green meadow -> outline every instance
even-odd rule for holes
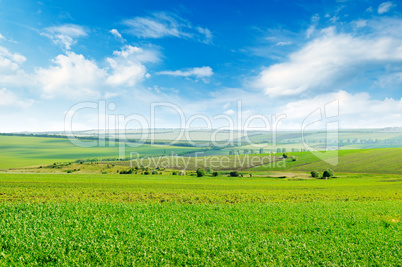
[[[96,158],[100,159],[111,158],[119,158],[119,143],[112,144],[106,143],[104,147],[95,146],[86,148],[74,145],[68,139],[60,138],[35,137],[25,136],[0,136],[0,169],[23,167],[37,165],[52,164],[55,162],[68,162],[80,159],[91,159]],[[161,155],[165,153],[171,154],[172,150],[174,154],[194,151],[198,149],[191,147],[185,147],[141,144],[143,145],[136,147],[125,146],[125,157],[130,157],[130,152],[134,152],[138,153],[142,156],[157,155]],[[80,142],[89,142],[83,141]]]
[[[345,150],[322,152],[318,152],[322,159],[309,152],[290,152],[288,156],[294,156],[298,159],[293,162],[291,158],[287,159],[284,167],[274,167],[267,165],[261,165],[252,169],[261,171],[270,170],[305,171],[319,170],[319,171],[331,168],[335,171],[339,172],[360,173],[373,173],[396,174],[402,174],[402,148],[379,148],[377,149],[363,149]],[[329,161],[333,159],[337,158],[336,167],[322,160],[323,158]]]
[[[271,154],[228,156],[214,156],[199,158],[183,157],[188,165],[186,176],[172,175],[178,169],[184,169],[183,164],[154,169],[173,157],[157,157],[171,151],[178,153],[195,152],[197,148],[142,145],[126,152],[134,151],[149,157],[133,162],[133,166],[147,164],[130,174],[119,174],[122,170],[129,171],[130,161],[72,162],[78,159],[113,158],[118,155],[118,147],[103,147],[85,148],[74,146],[67,139],[39,137],[16,137],[0,136],[0,167],[4,168],[0,176],[0,266],[130,266],[134,265],[199,266],[305,266],[309,265],[336,266],[401,266],[402,226],[402,191],[401,148],[329,151],[319,157],[309,152],[292,152],[284,159],[282,153]],[[311,170],[322,171],[330,167],[335,170],[335,175],[328,180],[311,178],[309,174]],[[212,170],[202,177],[195,176],[194,170],[199,167],[209,167],[218,172],[218,176],[212,176]],[[257,166],[251,162],[239,166],[248,156],[263,159]],[[338,163],[335,167],[321,160],[331,160],[338,155]],[[230,170],[238,170],[244,177],[229,177]],[[228,167],[211,167],[223,159]]]
[[[357,265],[396,266],[401,265],[401,214],[402,178],[397,175],[342,175],[338,178],[327,180],[314,179],[302,180],[263,178],[196,177],[192,176],[145,175],[21,174],[0,174],[0,265],[48,266],[173,265],[231,265],[253,265],[257,266],[278,265],[317,265],[334,266]]]

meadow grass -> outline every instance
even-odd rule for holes
[[[402,174],[402,148],[380,148],[378,149],[361,149],[351,150],[329,151],[322,155],[329,160],[336,157],[339,159],[336,166],[325,162],[310,152],[288,152],[289,156],[293,156],[297,157],[297,161],[294,161],[290,158],[286,159],[286,164],[279,167],[267,165],[256,166],[251,170],[270,171],[268,170],[287,171],[308,171],[317,170],[322,171],[331,168],[337,172],[357,173]]]
[[[139,204],[135,205],[102,203],[92,204],[79,203],[51,204],[0,204],[0,265],[8,266],[12,265],[37,266],[47,265],[70,266],[111,266],[156,265],[235,266],[243,265],[262,266],[318,265],[329,266],[396,266],[401,265],[401,235],[400,210],[397,202],[379,202],[290,203],[264,204],[220,205],[197,204],[193,205],[167,204]]]
[[[106,143],[105,147],[80,147],[73,144],[67,139],[57,138],[18,136],[0,136],[0,168],[14,168],[39,165],[51,164],[57,162],[65,162],[74,161],[78,159],[89,159],[96,158],[100,159],[111,158],[119,158],[119,146],[117,142],[114,146],[109,146],[109,143]],[[138,147],[125,147],[125,156],[129,157],[131,152],[136,152],[143,156],[146,155],[164,154],[165,150],[169,155],[172,151],[175,153],[189,152],[197,150],[197,148],[191,147],[183,147],[159,145],[153,145],[143,144]]]
[[[254,177],[243,178],[178,176],[169,175],[67,174],[20,174],[2,173],[0,179],[0,266],[106,266],[159,265],[232,266],[237,265],[269,266],[310,265],[341,266],[352,265],[401,266],[401,230],[402,179],[401,175],[349,174],[338,174],[339,178],[327,180],[314,179],[300,180]]]
[[[205,177],[166,175],[138,175],[64,174],[0,174],[0,202],[47,203],[81,202],[142,203],[161,203],[170,202],[190,204],[199,203],[210,203],[215,204],[293,202],[336,201],[401,200],[402,178],[397,175],[357,175],[339,174],[339,178],[327,180],[317,179],[298,180],[290,179],[254,177],[241,178],[223,177]]]

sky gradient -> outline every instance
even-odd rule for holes
[[[279,129],[299,129],[308,115],[334,101],[338,104],[340,128],[370,128],[402,125],[402,3],[397,1],[151,1],[47,1],[0,0],[0,132],[25,131],[63,131],[66,112],[77,103],[105,101],[117,108],[106,111],[113,115],[139,114],[149,120],[151,103],[168,102],[180,107],[187,118],[196,114],[211,118],[213,129],[224,125],[213,118],[216,114],[238,118],[240,111],[244,122],[250,115],[261,114],[271,118],[272,114],[286,114],[286,119],[281,120]],[[96,111],[79,113],[74,120],[74,130],[93,129],[98,125]],[[177,112],[166,108],[158,111],[155,127],[179,127]],[[194,120],[194,126],[204,126],[203,122]],[[131,128],[139,127],[133,122]],[[239,100],[242,108],[238,110]]]

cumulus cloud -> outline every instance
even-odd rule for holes
[[[13,53],[11,52],[7,49],[3,47],[0,47],[0,70],[2,75],[6,72],[15,71],[19,69],[21,65],[22,64],[27,60],[24,56],[17,53]]]
[[[66,50],[70,50],[72,45],[76,43],[76,38],[87,36],[87,34],[83,27],[79,26],[80,25],[68,24],[64,24],[66,25],[45,28],[45,32],[41,34],[49,38],[57,45],[63,45]]]
[[[6,39],[0,32],[0,40],[6,40]]]
[[[26,101],[21,100],[11,91],[5,88],[1,88],[3,89],[0,89],[0,107],[28,107],[32,105],[33,101],[34,100],[24,100]]]
[[[18,53],[14,53],[3,47],[0,47],[0,84],[3,86],[27,86],[32,85],[33,80],[31,76],[25,73],[21,67],[26,60],[25,56]]]
[[[122,42],[123,42],[125,41],[121,34],[119,33],[117,29],[113,29],[109,31],[116,39]]]
[[[402,117],[402,99],[386,98],[382,100],[372,99],[367,92],[351,93],[342,90],[337,92],[319,95],[312,98],[304,99],[288,103],[278,108],[277,112],[285,112],[288,118],[282,123],[295,126],[300,129],[304,120],[316,109],[321,109],[323,117],[323,123],[326,122],[325,110],[324,106],[329,103],[339,103],[339,117],[331,118],[339,121],[340,127],[345,128],[374,128],[387,127],[401,121]],[[327,113],[327,118],[329,117]]]
[[[107,83],[114,86],[118,86],[122,85],[133,86],[145,78],[148,77],[144,63],[153,63],[159,60],[158,51],[147,50],[137,47],[128,45],[123,47],[121,51],[114,51],[113,53],[114,57],[107,58],[107,62],[108,62],[111,68],[112,73],[107,79]]]
[[[384,14],[390,11],[391,8],[396,6],[393,2],[389,1],[387,2],[381,3],[378,8],[378,14]]]
[[[78,98],[99,96],[98,90],[103,87],[104,82],[107,75],[106,71],[98,67],[95,62],[87,59],[82,55],[76,54],[68,51],[66,55],[58,55],[53,61],[54,65],[46,69],[42,68],[36,70],[36,75],[43,91],[43,98],[52,98],[56,96],[59,96],[71,99],[76,99]]]
[[[138,37],[145,38],[161,38],[166,37],[189,38],[194,38],[207,43],[211,42],[213,36],[210,30],[206,28],[199,27],[195,27],[188,21],[174,14],[165,12],[154,12],[151,16],[145,17],[135,17],[131,19],[124,20],[123,23],[129,28],[128,32]]]
[[[320,36],[307,43],[303,48],[289,55],[288,60],[285,62],[272,65],[261,72],[254,84],[258,87],[263,89],[265,93],[273,97],[299,94],[308,90],[327,89],[333,89],[340,82],[348,79],[351,74],[357,74],[369,70],[375,70],[383,67],[385,63],[400,63],[402,59],[402,44],[400,36],[381,35],[354,36],[351,34],[337,33],[334,27],[321,30]]]
[[[164,71],[158,72],[158,74],[163,75],[179,76],[184,77],[194,76],[198,78],[200,78],[209,77],[213,75],[213,71],[211,67],[207,66],[203,66],[205,67],[197,67],[183,70],[169,71]]]
[[[34,76],[40,87],[43,92],[42,97],[47,98],[61,97],[71,99],[82,99],[87,98],[100,97],[102,93],[117,86],[125,86],[132,87],[147,77],[146,66],[143,64],[157,62],[159,59],[158,52],[152,50],[126,45],[121,50],[113,52],[113,57],[106,58],[106,62],[109,64],[109,68],[101,68],[95,61],[87,59],[82,55],[69,51],[64,55],[58,55],[53,61],[53,66],[37,69]],[[107,92],[108,97],[115,92]]]

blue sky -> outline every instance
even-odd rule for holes
[[[65,113],[75,104],[85,101],[114,103],[117,108],[111,113],[124,115],[137,114],[149,119],[151,103],[168,102],[180,107],[187,118],[199,113],[209,118],[222,114],[237,117],[240,112],[245,120],[256,113],[266,116],[283,114],[287,116],[280,124],[281,129],[300,129],[303,120],[312,112],[335,100],[339,103],[339,124],[344,128],[402,126],[402,3],[395,1],[175,1],[44,1],[0,0],[0,132],[63,130]],[[73,129],[91,129],[97,126],[96,114],[89,112],[77,115]],[[178,127],[176,113],[165,109],[158,113],[156,127]],[[237,110],[238,100],[242,102],[242,111]],[[217,121],[212,127],[221,127]]]

